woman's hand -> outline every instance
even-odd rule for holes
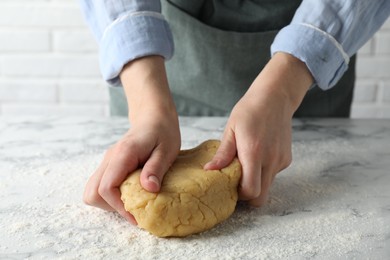
[[[233,158],[237,155],[242,166],[242,176],[239,189],[239,199],[248,201],[252,206],[262,206],[267,200],[270,187],[276,174],[284,169],[290,164],[292,159],[291,146],[291,123],[293,114],[301,102],[306,92],[313,81],[312,77],[305,64],[289,54],[277,53],[266,66],[253,83],[247,92],[233,109],[226,126],[220,147],[212,160],[205,165],[205,169],[221,169],[230,164]]]
[[[150,56],[129,63],[121,73],[121,78],[126,94],[129,105],[129,119],[131,123],[131,127],[121,139],[107,151],[100,165],[87,182],[84,194],[84,203],[111,211],[116,211],[131,223],[136,224],[135,220],[132,215],[125,210],[121,200],[119,187],[129,174],[138,168],[143,167],[140,178],[142,187],[151,192],[158,192],[164,175],[177,156],[180,148],[180,134],[177,114],[170,94],[166,77],[163,58],[158,56]]]

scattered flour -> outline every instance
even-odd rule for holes
[[[0,167],[1,171],[8,171],[13,173],[2,177],[0,198],[3,202],[0,208],[0,259],[172,259],[274,259],[297,258],[330,258],[359,257],[364,252],[375,250],[374,245],[383,238],[380,232],[382,224],[374,207],[364,205],[360,208],[351,207],[356,200],[347,176],[338,176],[338,166],[341,170],[349,161],[347,154],[355,148],[339,140],[315,142],[315,144],[294,142],[294,164],[278,176],[273,186],[269,205],[259,209],[254,209],[240,203],[231,218],[209,231],[185,238],[157,238],[129,224],[116,214],[83,205],[81,198],[85,182],[101,159],[100,155],[86,156],[65,161],[55,162],[45,165]]]

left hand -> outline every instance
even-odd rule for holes
[[[226,125],[221,144],[213,159],[205,166],[205,170],[220,169],[229,165],[236,155],[242,166],[242,175],[239,188],[239,199],[248,201],[252,206],[260,206],[266,203],[271,185],[276,174],[289,166],[292,160],[291,144],[292,140],[291,133],[291,124],[293,114],[301,102],[306,92],[313,81],[312,77],[305,64],[289,54],[277,53],[255,80],[247,92],[235,106]]]

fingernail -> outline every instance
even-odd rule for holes
[[[156,176],[152,175],[151,174],[148,178],[148,181],[155,183],[159,188],[160,184],[159,180]]]
[[[131,224],[137,226],[138,224],[134,217],[132,216],[130,216],[128,220]]]
[[[209,162],[205,164],[203,168],[206,169],[210,166],[211,162]]]
[[[204,169],[209,170],[213,170],[213,169],[215,166],[215,162],[213,161],[211,161],[209,162],[204,165]]]

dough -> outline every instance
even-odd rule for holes
[[[215,140],[209,140],[193,149],[180,151],[179,155],[165,176],[159,193],[148,192],[141,187],[139,179],[141,170],[139,169],[131,174],[123,183],[120,188],[125,209],[135,217],[140,227],[159,237],[175,236],[180,237],[204,231],[209,229],[228,218],[234,211],[237,200],[237,188],[241,174],[241,166],[237,158],[227,167],[219,171],[215,170],[206,171],[202,168],[215,154],[220,142]]]

